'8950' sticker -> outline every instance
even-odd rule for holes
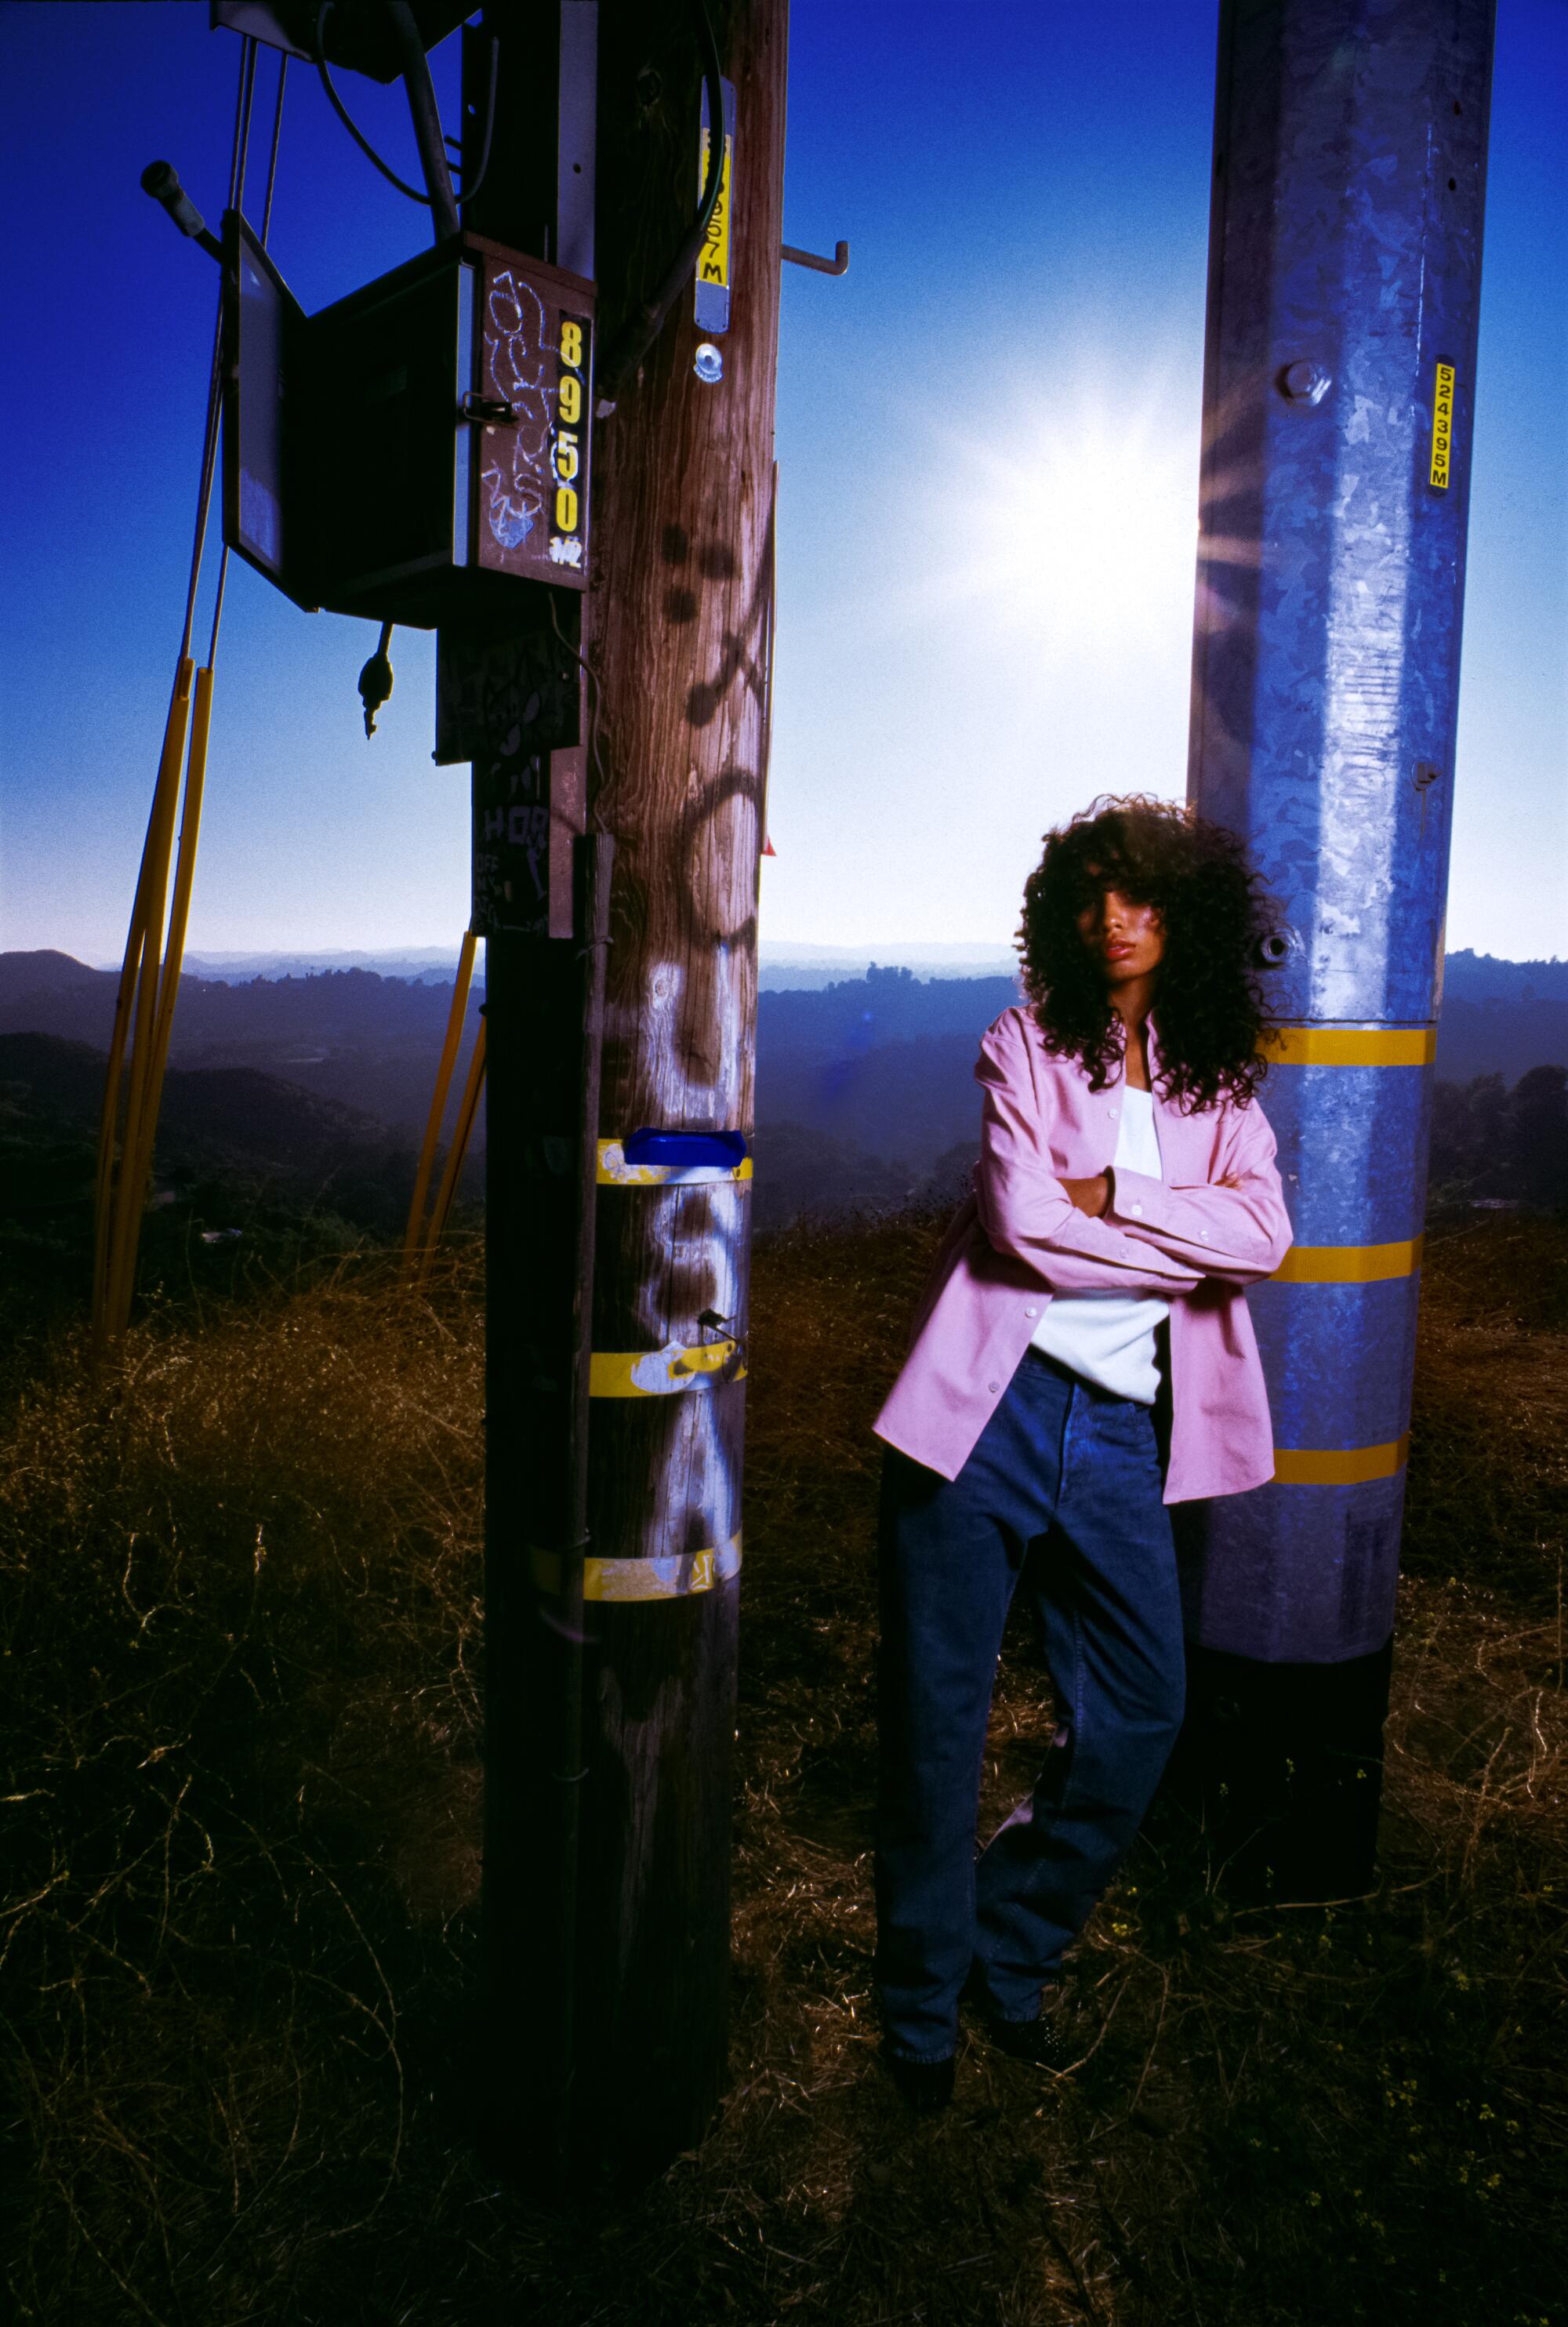
[[[560,317],[552,452],[554,494],[548,553],[553,563],[581,569],[584,553],[587,442],[590,421],[588,404],[591,325],[585,318],[564,314]]]

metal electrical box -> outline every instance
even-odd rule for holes
[[[296,304],[241,214],[225,213],[224,541],[302,605],[421,627],[502,610],[522,583],[584,589],[589,573],[589,493],[594,287],[589,282],[470,234],[454,238],[310,317]]]

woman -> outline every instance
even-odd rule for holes
[[[1027,886],[1019,940],[1029,1006],[1005,1011],[981,1042],[982,1144],[971,1196],[948,1231],[918,1313],[907,1360],[873,1427],[887,1444],[882,1485],[877,1976],[886,2066],[916,2107],[939,2107],[950,2097],[960,1993],[973,2002],[994,2042],[1050,2066],[1065,2054],[1050,2007],[1063,1955],[1129,1847],[1173,1744],[1183,1712],[1184,1638],[1168,1504],[1252,1489],[1274,1472],[1268,1403],[1242,1287],[1276,1270],[1291,1241],[1270,1130],[1256,1099],[1265,1014],[1256,974],[1268,907],[1237,840],[1175,805],[1137,797],[1101,801],[1048,837]],[[1042,1627],[1059,1725],[1035,1788],[975,1860],[978,1780],[995,1668],[1010,1599],[1022,1576]]]

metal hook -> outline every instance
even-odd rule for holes
[[[793,246],[783,245],[781,254],[784,261],[835,276],[842,276],[847,270],[849,260],[849,244],[843,239],[835,243],[834,258],[830,260]]]

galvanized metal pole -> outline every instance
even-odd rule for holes
[[[1454,762],[1494,0],[1224,0],[1220,25],[1190,787],[1199,812],[1244,833],[1283,908],[1290,949],[1273,982],[1285,1035],[1263,1100],[1277,1133],[1297,1242],[1281,1276],[1250,1297],[1271,1390],[1277,1449],[1274,1484],[1206,1508],[1192,1528],[1187,1577],[1192,1687],[1187,1756],[1227,1785],[1243,1857],[1283,1895],[1327,1896],[1362,1891],[1372,1881],[1407,1444]]]

